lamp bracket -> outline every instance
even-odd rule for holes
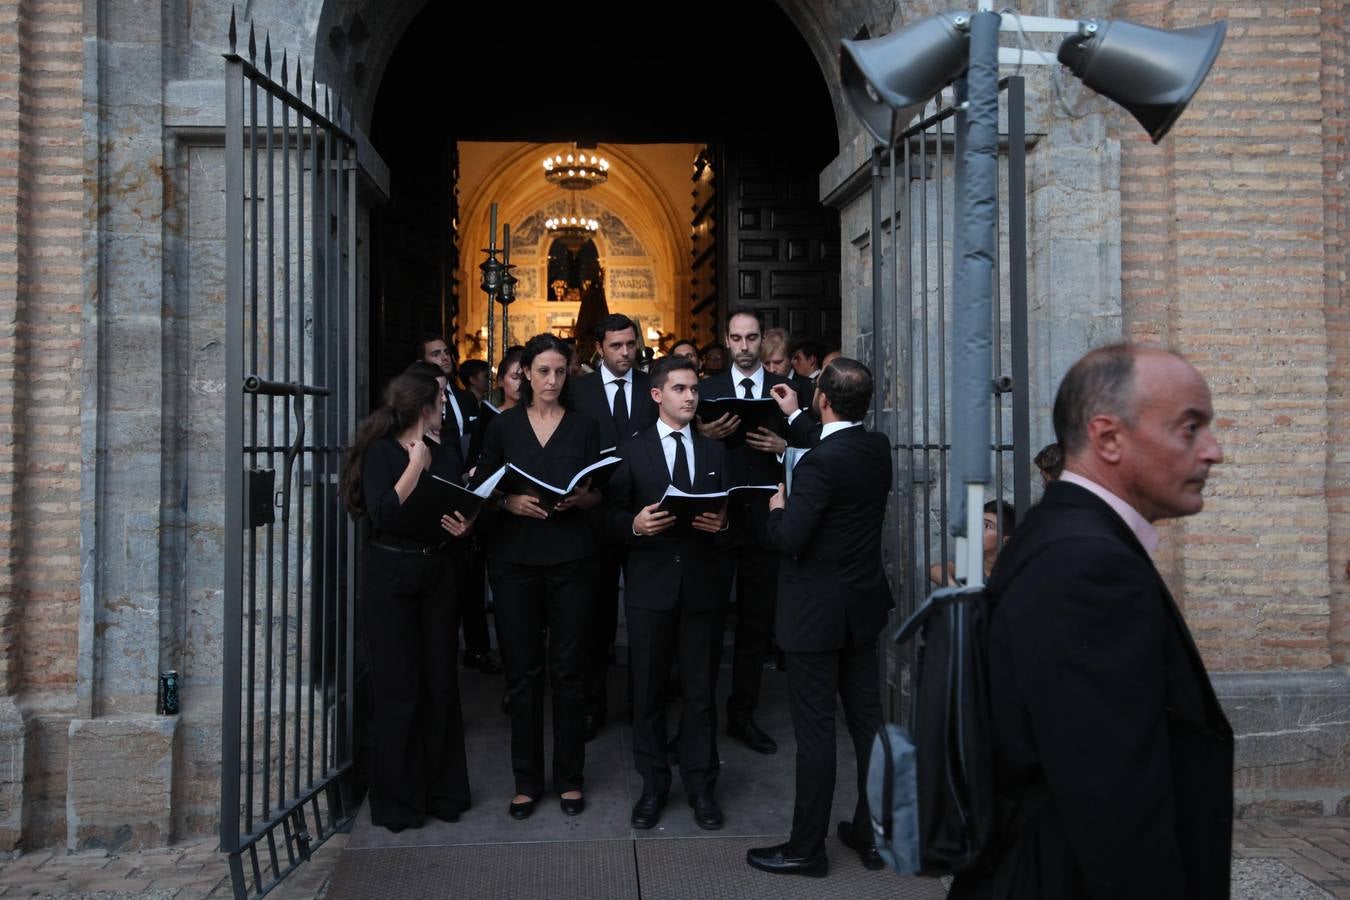
[[[1015,32],[1020,31],[1018,23],[1020,19],[1020,30],[1027,33],[1050,34],[1078,34],[1081,28],[1085,23],[1080,20],[1024,15],[1009,15],[1003,15],[1000,25],[1000,31],[1007,32]]]

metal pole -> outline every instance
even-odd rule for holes
[[[960,368],[954,366],[953,463],[961,484],[967,557],[966,584],[974,586],[983,583],[982,512],[984,489],[990,478],[990,420],[993,269],[997,246],[998,86],[998,35],[1000,16],[983,10],[972,17],[967,85],[968,113],[965,118],[964,179],[957,192],[962,209],[962,252],[954,265],[960,278],[953,321],[957,346],[952,358],[961,360]]]
[[[1018,522],[1026,514],[1030,500],[1031,464],[1029,416],[1029,372],[1027,320],[1026,207],[1025,85],[1022,76],[1013,76],[1008,83],[1008,110],[1009,144],[1008,175],[1009,253],[1012,376],[1013,380],[1013,464],[1014,501]]]
[[[232,53],[226,63],[225,199],[226,203],[225,428],[225,542],[223,676],[222,696],[221,847],[229,856],[233,885],[242,885],[243,874],[239,851],[240,827],[241,706],[243,594],[242,572],[244,509],[243,411],[244,235],[243,62]]]

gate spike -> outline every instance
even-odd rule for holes
[[[255,30],[254,24],[251,20],[250,24],[249,45],[249,55],[250,63],[256,65],[256,58],[257,52]]]
[[[311,96],[310,107],[317,112],[317,104],[316,81],[312,76],[311,81]]]
[[[264,63],[265,71],[270,77],[272,65],[272,58],[270,46],[270,31],[265,34]]]
[[[283,48],[283,55],[281,67],[281,83],[283,87],[287,85],[288,79],[288,69],[287,50]]]
[[[295,95],[303,101],[303,90],[301,64],[300,60],[298,58],[296,68]]]
[[[237,54],[237,33],[235,8],[232,4],[228,33],[228,37],[230,48],[230,54]]]

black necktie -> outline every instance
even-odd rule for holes
[[[628,437],[629,415],[624,390],[624,379],[615,379],[611,382],[616,386],[616,393],[613,406],[613,418],[620,441]]]
[[[675,442],[675,452],[671,482],[674,487],[687,492],[692,492],[692,485],[690,479],[688,462],[681,432],[671,431],[670,436]]]
[[[744,390],[744,399],[754,399],[753,387],[755,382],[750,378],[743,378],[740,383]]]

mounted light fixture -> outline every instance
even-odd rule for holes
[[[574,201],[571,213],[547,218],[544,223],[547,231],[552,239],[561,242],[570,252],[577,252],[598,233],[600,225],[597,219],[578,215]]]
[[[1128,110],[1144,127],[1155,144],[1161,140],[1175,123],[1209,73],[1226,35],[1226,21],[1180,30],[1158,29],[1123,21],[1095,20],[1081,21],[1009,14],[1001,18],[1000,31],[1067,34],[1058,51],[1058,59],[1090,88]],[[969,65],[969,13],[953,12],[928,17],[880,38],[841,42],[840,71],[845,94],[867,131],[880,143],[890,144],[946,85],[962,75]],[[1053,64],[1053,60],[1041,51],[998,48],[999,62],[1036,65]]]
[[[550,183],[567,190],[584,190],[607,181],[610,162],[594,153],[575,148],[567,151],[562,151],[545,158],[543,165],[546,180]]]

